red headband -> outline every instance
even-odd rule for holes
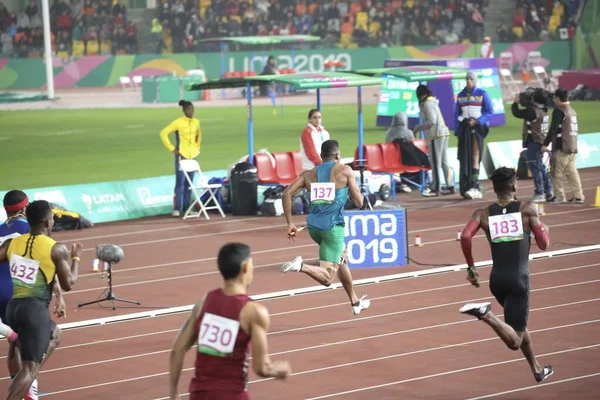
[[[18,211],[22,209],[29,204],[29,201],[27,195],[22,201],[16,204],[12,205],[4,205],[6,212],[14,212]]]

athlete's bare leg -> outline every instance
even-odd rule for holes
[[[10,377],[13,378],[17,375],[21,368],[20,348],[18,342],[14,342],[9,345],[7,360],[7,365]]]
[[[45,356],[40,363],[32,361],[24,361],[20,362],[20,354],[19,357],[20,367],[9,389],[8,400],[19,400],[23,399],[25,395],[38,375],[39,371],[59,344],[62,336],[62,332],[58,326],[57,326],[54,331],[47,349]],[[13,359],[13,367],[15,362]]]
[[[349,298],[352,305],[357,304],[359,300],[354,290],[352,277],[347,261],[346,252],[344,252],[344,256],[343,261],[340,265],[337,273],[338,277],[344,288]]]
[[[542,365],[538,361],[534,354],[532,346],[532,341],[529,333],[527,329],[526,329],[524,334],[522,338],[521,350],[528,362],[530,366],[533,373],[540,373],[543,369]]]
[[[335,268],[333,263],[328,262],[320,261],[320,266],[316,266],[304,263],[299,271],[306,274],[319,283],[325,286],[329,286],[332,282],[335,277]]]
[[[527,330],[524,332],[516,331],[510,326],[501,320],[494,314],[490,311],[481,319],[495,331],[508,348],[515,351],[521,349],[530,366],[533,373],[540,373],[543,368],[537,360],[533,352],[531,338]]]

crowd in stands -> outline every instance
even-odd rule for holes
[[[485,10],[489,0],[357,0],[353,1],[325,0],[199,0],[199,10],[196,1],[172,0],[160,0],[152,30],[157,43],[157,51],[182,52],[199,50],[198,40],[226,36],[257,36],[299,34],[310,34],[321,37],[331,47],[337,45],[346,48],[406,45],[431,45],[460,43],[465,40],[482,42]]]
[[[62,56],[76,56],[102,54],[126,54],[137,53],[138,46],[137,39],[137,25],[131,21],[127,22],[127,9],[121,0],[72,0],[54,0],[50,7],[51,45],[53,53]],[[29,5],[18,13],[8,11],[4,4],[0,2],[0,25],[2,32],[0,36],[1,50],[1,57],[41,57],[44,52],[44,41],[41,6],[37,5],[35,0],[30,0]]]
[[[155,14],[150,25],[152,44],[156,53],[174,53],[206,51],[199,40],[227,36],[257,36],[299,34],[310,34],[323,38],[319,46],[348,48],[409,45],[434,45],[464,43],[479,43],[483,41],[485,16],[490,0],[157,0]],[[76,56],[99,54],[138,54],[138,32],[136,24],[127,18],[127,9],[122,0],[51,0],[50,14],[52,47],[55,54]],[[517,0],[516,14],[512,20],[497,26],[494,42],[507,42],[558,39],[567,32],[570,39],[575,35],[575,17],[582,0]],[[18,12],[11,12],[0,2],[0,57],[41,57],[44,49],[41,9],[37,4],[38,0],[31,0],[26,8]]]
[[[496,41],[503,42],[551,40],[565,39],[559,35],[561,30],[566,31],[568,39],[573,39],[575,35],[576,21],[576,15],[583,0],[518,0],[515,14],[512,20],[512,25],[509,29],[510,24],[500,24],[496,30],[497,36]]]

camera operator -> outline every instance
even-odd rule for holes
[[[572,203],[584,203],[584,197],[580,179],[576,166],[576,162],[578,131],[577,115],[568,101],[568,91],[559,87],[554,93],[554,103],[556,107],[553,111],[551,124],[548,135],[545,140],[541,149],[542,152],[546,152],[548,144],[552,143],[552,168],[551,172],[553,185],[555,190],[555,197],[553,202],[559,203],[565,201],[565,195],[562,180],[566,180],[572,189],[573,197],[567,202]]]
[[[528,88],[525,93],[521,93],[515,96],[512,106],[512,114],[517,118],[524,119],[522,132],[523,146],[526,150],[526,158],[528,167],[532,175],[534,183],[534,195],[532,199],[533,202],[553,201],[552,185],[546,168],[542,161],[543,155],[542,148],[544,140],[548,132],[549,119],[548,112],[548,101],[550,101],[550,97],[547,91],[541,88]],[[526,107],[525,109],[519,109],[518,103]]]

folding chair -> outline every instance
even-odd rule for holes
[[[195,160],[180,160],[180,167],[184,173],[185,178],[190,186],[194,200],[190,205],[184,214],[183,219],[199,217],[200,213],[203,213],[206,219],[210,219],[207,210],[217,209],[224,219],[225,215],[215,195],[218,189],[222,188],[222,184],[209,184],[208,181],[200,169],[199,163]],[[198,184],[194,184],[190,176],[191,172],[198,172]],[[203,202],[201,197],[208,192],[209,197]],[[192,212],[197,206],[201,210]],[[209,205],[212,199],[214,205]]]
[[[508,69],[500,69],[500,79],[501,85],[505,86],[508,92],[502,92],[509,96],[504,96],[504,100],[508,101],[512,101],[515,95],[519,93],[524,81],[519,80],[515,80],[510,70]]]
[[[546,88],[547,90],[554,91],[554,83],[550,77],[548,75],[544,67],[540,65],[538,65],[533,67],[533,71],[536,78],[536,79],[540,85],[541,86]]]
[[[132,79],[128,76],[122,76],[119,78],[119,82],[122,89],[124,90],[129,88],[135,90],[135,86],[133,84]]]

